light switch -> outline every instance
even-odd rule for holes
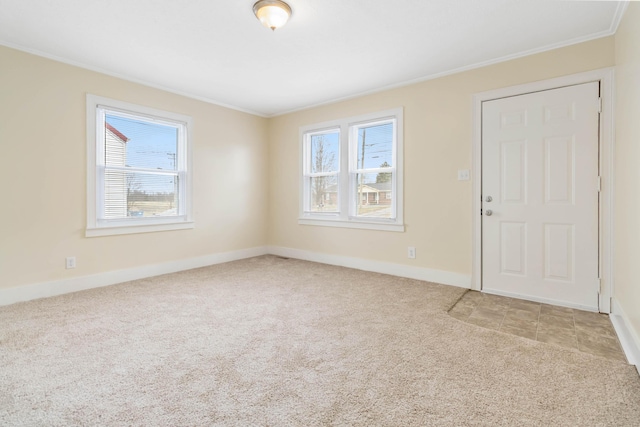
[[[458,180],[461,181],[469,180],[470,178],[470,171],[468,170],[458,170]]]

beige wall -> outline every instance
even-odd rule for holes
[[[270,181],[269,242],[272,245],[442,270],[471,275],[472,181],[457,181],[457,169],[471,169],[472,153],[472,97],[474,93],[606,67],[614,66],[614,39],[609,37],[478,69],[278,117],[269,121],[270,161]],[[329,120],[388,109],[404,106],[404,200],[406,232],[402,233],[298,225],[299,159],[299,127]],[[416,246],[417,257],[414,261],[407,258],[407,246]]]
[[[0,289],[158,263],[265,245],[268,172],[265,158],[268,152],[266,119],[209,104],[6,48],[0,46],[0,178]],[[191,116],[194,120],[193,151],[195,229],[121,236],[85,238],[86,216],[86,139],[85,102],[86,92]],[[77,269],[65,271],[65,256],[77,256]]]
[[[615,37],[616,83],[616,142],[615,187],[614,296],[630,320],[637,340],[640,344],[640,24],[640,4],[631,1]]]
[[[457,169],[471,169],[471,96],[477,92],[605,67],[614,65],[614,39],[609,37],[549,52],[267,120],[2,47],[0,51],[0,142],[4,151],[0,158],[2,205],[0,212],[0,288],[62,279],[265,245],[265,244],[471,274],[471,181],[457,181]],[[86,181],[85,98],[86,92],[192,116],[194,120],[194,197],[196,229],[135,235],[85,238],[86,214]],[[299,126],[392,108],[404,106],[405,156],[405,233],[398,233],[298,225]],[[78,266],[74,271],[64,269],[64,257],[76,255]],[[417,259],[406,259],[406,247],[417,247]]]

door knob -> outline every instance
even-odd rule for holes
[[[493,200],[491,196],[487,196],[485,200],[487,201],[485,202],[492,202],[492,200]]]
[[[488,209],[485,212],[486,216],[491,216],[493,214],[492,210]]]

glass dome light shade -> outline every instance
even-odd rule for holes
[[[260,0],[254,4],[253,9],[254,13],[256,16],[264,26],[273,30],[281,27],[286,24],[291,14],[291,8],[285,2],[278,0]]]

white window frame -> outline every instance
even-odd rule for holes
[[[194,228],[192,213],[192,164],[191,153],[192,117],[94,95],[87,93],[86,109],[87,131],[87,218],[86,237],[90,237],[164,231]],[[104,202],[104,180],[105,170],[104,163],[105,135],[104,128],[105,118],[104,110],[126,117],[137,118],[178,127],[179,131],[177,152],[178,192],[179,215],[168,217],[136,217],[117,219],[107,219],[101,218]]]
[[[317,129],[313,131],[307,132],[303,135],[303,173],[302,171],[303,179],[304,194],[308,196],[302,202],[302,206],[303,212],[307,215],[335,215],[335,212],[312,212],[309,194],[311,190],[310,185],[311,178],[326,177],[337,176],[337,209],[340,210],[340,175],[342,155],[340,148],[342,143],[342,134],[339,135],[338,148],[338,171],[312,173],[309,169],[311,162],[311,156],[310,143],[313,136],[327,135],[328,134],[340,133],[340,129],[337,127],[326,129]]]
[[[300,127],[300,138],[301,144],[299,157],[300,161],[300,202],[298,223],[302,225],[310,225],[404,232],[403,207],[403,107],[358,116]],[[308,143],[310,135],[314,135],[340,129],[338,185],[338,212],[310,212],[308,204],[309,195],[308,174],[307,168],[309,157]],[[380,171],[393,173],[392,192],[395,196],[392,201],[392,211],[396,215],[392,218],[378,218],[355,216],[357,192],[355,182],[358,173],[374,173]],[[359,127],[385,123],[393,121],[395,125],[393,152],[393,163],[390,168],[358,169],[356,164],[357,160],[357,132]]]

